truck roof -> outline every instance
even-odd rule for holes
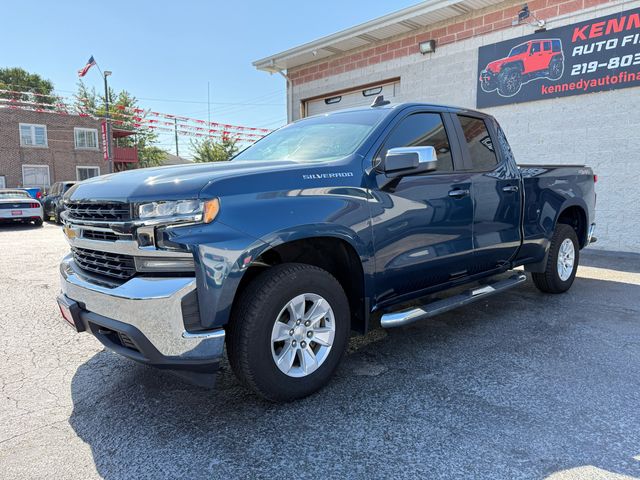
[[[346,112],[365,111],[371,110],[373,109],[393,111],[408,108],[419,107],[424,108],[438,112],[460,113],[464,112],[476,114],[480,116],[490,116],[487,114],[480,111],[467,108],[440,104],[417,102],[404,102],[402,103],[393,103],[377,106],[363,106],[344,109],[318,114],[313,116],[328,116]],[[308,119],[312,117],[304,117]]]

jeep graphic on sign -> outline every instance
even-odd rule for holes
[[[504,97],[512,97],[519,92],[523,84],[539,78],[547,78],[553,80],[561,79],[564,69],[564,56],[560,39],[542,39],[528,41],[512,48],[508,56],[489,63],[481,73],[479,79],[482,90],[486,92],[497,90],[498,94]]]

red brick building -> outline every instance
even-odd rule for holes
[[[81,180],[103,174],[108,173],[108,164],[104,159],[101,126],[102,120],[94,118],[75,115],[64,115],[48,112],[40,112],[18,109],[0,109],[0,187],[40,187],[46,189],[57,181]],[[113,145],[114,167],[116,171],[123,169],[125,163],[137,163],[137,152],[135,148],[120,148]],[[129,132],[114,131],[114,137],[131,134]]]

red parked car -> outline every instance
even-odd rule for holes
[[[480,78],[481,88],[486,92],[497,90],[501,96],[510,97],[518,93],[523,84],[538,78],[548,78],[552,80],[558,80],[562,76],[564,69],[564,58],[561,39],[542,39],[540,40],[532,40],[513,47],[507,57],[490,62],[481,73]]]

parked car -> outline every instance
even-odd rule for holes
[[[486,92],[497,90],[501,96],[510,97],[518,93],[522,85],[534,79],[544,77],[554,80],[561,78],[564,70],[564,56],[560,39],[543,39],[529,41],[513,47],[507,57],[490,62],[481,73],[480,78],[481,87]]]
[[[60,219],[60,215],[64,210],[63,195],[77,182],[73,181],[66,181],[62,182],[56,182],[51,188],[47,195],[43,198],[42,203],[44,210],[45,218],[49,219],[53,218],[56,223],[61,223]]]
[[[276,131],[241,152],[232,161],[128,171],[79,183],[66,194],[65,232],[72,251],[61,261],[62,293],[58,300],[63,317],[77,330],[93,333],[107,348],[134,360],[178,372],[196,382],[209,381],[226,348],[230,363],[239,380],[269,400],[286,401],[309,395],[328,382],[345,351],[351,331],[364,333],[377,325],[393,329],[517,286],[526,280],[525,272],[513,268],[524,266],[541,292],[565,293],[574,282],[580,250],[593,241],[595,194],[593,170],[581,165],[539,165],[520,170],[497,120],[480,112],[443,106],[412,103],[392,106],[379,97],[372,107],[341,111],[299,120]]]
[[[32,187],[30,188],[19,188],[19,190],[22,190],[27,192],[31,198],[33,198],[39,200],[43,197],[42,190],[40,187]]]
[[[43,210],[40,202],[30,197],[30,195],[22,189],[0,189],[0,223],[32,223],[37,226],[41,226],[43,222]]]

